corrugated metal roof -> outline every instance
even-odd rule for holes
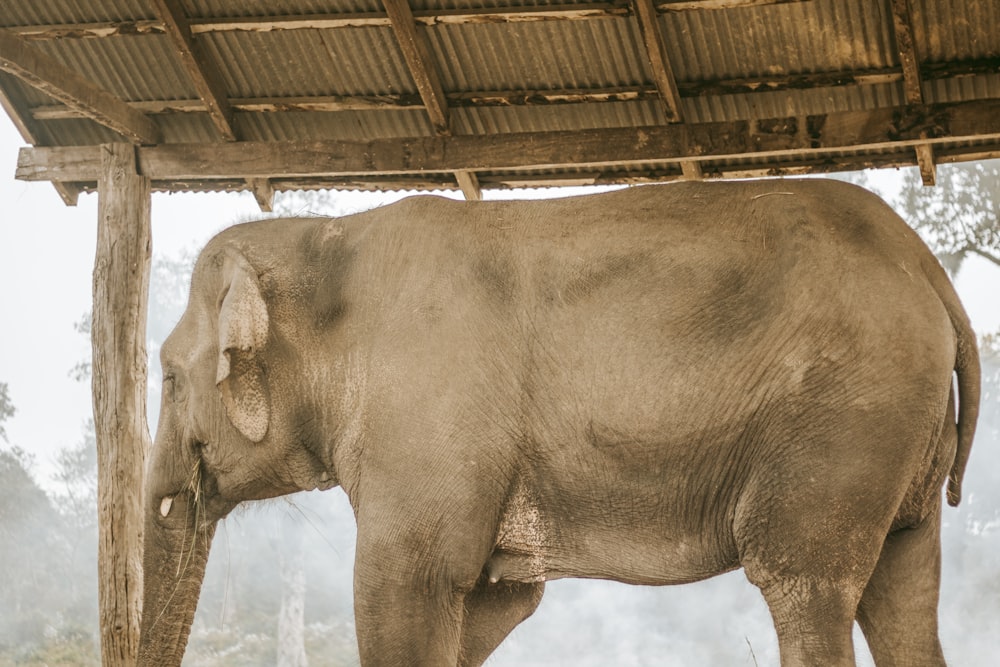
[[[637,18],[624,0],[599,3],[534,0],[410,0],[419,40],[424,41],[430,75],[440,83],[446,104],[452,135],[496,135],[654,126],[669,123]],[[380,140],[436,134],[413,72],[380,0],[184,0],[182,4],[204,54],[204,67],[218,71],[224,94],[236,108],[233,121],[240,141]],[[807,0],[700,10],[661,0],[657,24],[680,96],[680,114],[686,123],[717,123],[902,108],[909,102],[889,0]],[[167,143],[202,143],[222,140],[198,95],[197,74],[188,70],[147,0],[6,0],[0,24],[25,37],[29,46],[64,64],[90,82],[152,116]],[[921,88],[926,104],[947,104],[1000,98],[1000,2],[967,0],[912,0],[912,29],[918,62],[926,69]],[[20,115],[50,144],[84,145],[121,139],[117,133],[66,108],[45,93],[25,85],[7,83],[7,95]],[[674,178],[682,172],[676,159],[602,167],[574,166],[571,151],[564,166],[506,171],[483,170],[480,175],[487,184],[511,175],[556,180]],[[912,149],[876,145],[812,155],[819,171],[823,160],[862,164],[914,153]],[[752,167],[762,172],[803,157],[789,154],[756,154],[737,160],[701,159],[705,172]],[[980,142],[966,136],[938,145],[942,154],[997,144],[998,129]],[[351,18],[352,27],[335,25],[337,19]],[[362,175],[341,181],[362,182]]]

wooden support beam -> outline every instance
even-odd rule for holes
[[[227,141],[235,141],[239,138],[235,126],[233,109],[230,103],[221,74],[210,62],[199,42],[193,35],[190,23],[179,0],[151,0],[155,12],[163,21],[166,33],[172,41],[183,65],[194,85],[202,102],[221,138]],[[262,211],[268,212],[272,211],[273,191],[266,179],[254,179],[248,182],[248,187],[254,195]]]
[[[135,143],[154,144],[159,142],[161,135],[159,128],[152,120],[132,108],[122,100],[94,84],[60,62],[35,48],[16,35],[0,29],[0,70],[7,72],[99,123],[110,128]]]
[[[424,37],[417,30],[417,26],[407,0],[382,0],[406,63],[436,132],[440,135],[450,134],[447,102],[436,67],[431,57],[429,48]]]
[[[456,171],[455,176],[459,186],[466,200],[471,201],[478,201],[482,199],[481,185],[475,173],[470,171]]]
[[[627,17],[630,13],[628,0],[609,0],[549,5],[485,8],[455,8],[413,11],[414,20],[421,25],[459,25],[470,24],[609,19]],[[339,12],[335,13],[191,19],[189,24],[193,34],[212,32],[267,32],[308,29],[317,30],[363,27],[384,27],[391,24],[386,14],[371,12]],[[93,38],[166,34],[166,22],[159,20],[136,20],[132,21],[112,21],[11,27],[10,30],[29,40]],[[811,1],[807,0],[661,0],[654,3],[658,13],[730,9]]]
[[[413,13],[407,0],[382,0],[405,61],[418,90],[425,110],[438,136],[449,136],[451,132],[447,98],[444,92],[437,66],[434,61],[425,36],[419,32]],[[481,191],[474,172],[467,170],[457,170],[454,175],[467,200],[481,200]]]
[[[901,68],[880,68],[851,71],[836,71],[685,82],[676,82],[681,98],[820,88],[902,83],[903,75]],[[554,90],[458,91],[445,93],[448,108],[472,108],[502,106],[536,106],[654,100],[660,95],[655,85],[622,86]],[[409,109],[418,110],[425,108],[419,94],[343,95],[244,98],[230,98],[230,105],[234,110],[255,113],[364,111]],[[923,63],[919,69],[924,81],[1000,73],[1000,56],[942,63]],[[182,113],[205,113],[208,109],[200,99],[183,100],[150,100],[129,103],[134,109],[148,115]],[[45,105],[32,108],[29,115],[37,120],[58,120],[83,117],[82,113],[64,105]]]
[[[783,4],[790,4],[811,1],[809,0],[662,0],[656,3],[657,9],[662,12],[696,11],[711,10],[722,10]]]
[[[664,39],[652,0],[631,0],[642,38],[653,79],[660,96],[666,117],[668,122],[684,122],[680,104],[680,97]]]
[[[153,10],[162,21],[180,59],[219,134],[228,141],[235,141],[237,137],[233,122],[233,113],[221,77],[216,69],[210,65],[199,42],[193,37],[190,25],[179,0],[150,0]]]
[[[93,368],[92,379],[94,418],[98,457],[98,503],[99,537],[98,572],[102,665],[119,667],[134,666],[138,648],[142,584],[142,543],[144,528],[142,510],[143,478],[150,439],[146,417],[147,359],[145,344],[151,257],[150,179],[137,175],[134,146],[126,144],[100,145],[97,249],[93,278],[93,307],[92,326]]]
[[[261,211],[266,212],[273,212],[274,190],[270,181],[265,178],[251,178],[246,181],[248,186],[253,194]]]
[[[157,181],[205,181],[238,178],[322,178],[352,175],[390,175],[513,169],[546,169],[564,166],[597,165],[759,158],[818,157],[846,150],[889,150],[949,142],[1000,140],[1000,100],[993,99],[959,103],[898,107],[762,120],[548,132],[396,138],[365,141],[249,142],[229,144],[171,144],[137,149],[140,172]],[[93,147],[27,148],[20,151],[16,177],[25,180],[97,181],[99,167]]]
[[[161,35],[165,33],[165,27],[162,21],[156,20],[138,20],[134,21],[114,21],[37,25],[11,26],[8,30],[27,40],[76,39],[101,38],[124,36],[132,36],[152,34]]]
[[[906,100],[910,104],[924,104],[925,100],[923,93],[919,59],[914,38],[910,0],[891,0],[893,19],[893,28],[903,73],[903,82]],[[933,186],[936,181],[936,168],[932,146],[927,145],[918,145],[915,150],[924,186]]]
[[[15,77],[4,72],[0,72],[0,106],[7,114],[26,143],[37,146],[53,145],[53,143],[46,129],[32,117],[27,101],[20,92]],[[66,206],[76,206],[81,189],[76,185],[59,181],[52,181],[53,186]]]

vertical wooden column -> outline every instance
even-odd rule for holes
[[[98,457],[99,556],[98,565],[102,664],[106,667],[135,665],[139,634],[142,593],[142,499],[145,462],[150,443],[146,412],[147,358],[145,343],[151,257],[150,180],[137,174],[134,145],[110,144],[101,147],[102,170],[99,185],[97,247],[93,277],[92,345],[93,349],[92,386]]]

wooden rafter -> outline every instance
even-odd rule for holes
[[[237,144],[171,144],[141,148],[137,152],[140,171],[155,181],[188,181],[256,177],[263,178],[332,177],[344,175],[390,175],[513,169],[547,169],[563,166],[634,164],[663,161],[801,157],[820,157],[841,151],[896,150],[919,145],[971,140],[1000,142],[1000,99],[957,103],[898,107],[760,120],[573,131],[397,138],[366,141],[244,142]],[[96,181],[96,149],[92,147],[21,149],[16,177],[26,180]]]
[[[630,12],[628,0],[614,0],[503,8],[479,8],[416,10],[412,12],[415,21],[421,25],[531,22],[603,19],[627,17]],[[323,29],[388,26],[391,20],[385,14],[372,12],[345,12],[305,15],[262,16],[193,19],[188,22],[193,33],[242,31],[269,32],[282,30]],[[134,21],[115,21],[54,25],[21,26],[10,28],[28,39],[94,38],[166,33],[167,25],[161,20],[138,20]],[[663,0],[653,3],[659,13],[706,10],[716,10],[811,1],[807,0]]]
[[[414,17],[407,0],[382,0],[407,66],[422,99],[427,113],[438,135],[450,135],[448,107],[446,99],[437,69],[432,60],[428,46],[422,34],[418,32]]]
[[[677,83],[666,47],[666,42],[659,24],[658,16],[652,0],[631,0],[632,6],[643,41],[647,58],[662,107],[668,122],[680,123],[684,120]],[[681,160],[680,165],[685,178],[698,181],[703,178],[702,170],[696,161]]]
[[[650,66],[653,80],[659,93],[668,122],[684,122],[680,104],[680,96],[669,57],[667,53],[665,40],[659,26],[656,12],[651,0],[631,0],[643,41],[648,62]]]
[[[904,80],[901,68],[880,68],[851,71],[837,71],[684,82],[676,82],[681,98],[692,98],[705,96],[899,83]],[[445,93],[448,108],[535,106],[655,100],[659,95],[655,84],[593,88],[502,91],[454,91]],[[419,95],[394,93],[373,95],[338,95],[248,98],[230,98],[230,106],[237,111],[264,113],[308,111],[319,112],[423,109],[423,102]],[[925,63],[919,68],[923,80],[937,80],[957,76],[969,76],[1000,73],[1000,56],[945,63]],[[130,106],[144,114],[205,113],[208,109],[200,99],[131,102]],[[37,120],[57,120],[83,117],[82,113],[63,105],[46,105],[31,108],[30,115]]]
[[[34,120],[28,111],[28,104],[15,86],[14,76],[0,71],[0,106],[7,114],[26,143],[37,146],[52,145],[46,129]],[[73,206],[77,204],[80,188],[68,183],[53,181],[53,186],[66,206]]]
[[[135,143],[154,144],[160,140],[161,134],[158,126],[148,117],[128,105],[125,101],[91,82],[57,60],[38,50],[17,36],[4,30],[0,30],[0,70],[7,72],[100,124],[110,128]]]
[[[411,9],[407,0],[382,0],[392,28],[408,68],[421,97],[424,108],[438,136],[447,136],[451,134],[447,99],[442,86],[437,68],[433,61],[425,36],[419,32]],[[459,186],[467,199],[481,199],[481,191],[476,175],[471,171],[457,170],[455,174]]]
[[[179,0],[151,0],[155,13],[163,22],[165,32],[171,40],[207,112],[220,136],[227,141],[235,141],[239,138],[235,126],[233,109],[229,101],[221,74],[210,62],[199,42],[193,35],[190,23]],[[247,181],[248,188],[252,191],[262,211],[272,211],[274,191],[266,179],[252,179]]]
[[[221,78],[215,68],[210,66],[199,42],[194,39],[189,22],[179,1],[175,0],[150,0],[155,12],[164,23],[166,32],[174,46],[181,61],[219,134],[228,141],[235,141],[237,137],[234,127],[233,114]]]
[[[909,0],[891,0],[894,33],[902,67],[905,96],[908,104],[924,104],[925,100],[922,89],[922,80],[913,31],[912,13]],[[927,186],[935,185],[936,179],[936,169],[932,146],[924,144],[916,147],[916,156],[923,182]]]

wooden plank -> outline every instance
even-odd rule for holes
[[[146,416],[147,359],[145,344],[151,257],[150,180],[136,174],[135,148],[127,143],[98,146],[100,164],[97,247],[93,279],[93,314],[91,331],[93,352],[92,390],[98,459],[98,503],[99,537],[98,572],[102,665],[118,667],[134,666],[138,648],[142,582],[142,543],[144,527],[141,503],[146,456],[151,446]]]
[[[846,150],[882,150],[974,139],[980,141],[1000,139],[1000,100],[991,99],[960,103],[899,107],[762,120],[549,132],[397,138],[366,141],[244,142],[229,144],[170,144],[138,149],[140,172],[155,180],[192,181],[234,178],[330,177],[350,175],[391,175],[529,168],[541,169],[585,165],[629,164],[662,161],[814,156]],[[95,181],[100,168],[95,147],[68,147],[64,148],[25,148],[20,151],[16,177],[25,180]]]
[[[891,0],[894,35],[903,73],[904,87],[907,102],[911,104],[924,104],[924,99],[921,86],[921,79],[918,59],[913,36],[912,19],[909,0]]]
[[[21,94],[17,85],[17,80],[11,75],[0,71],[0,106],[6,113],[25,142],[32,145],[41,146],[53,144],[47,130],[33,119],[27,102]],[[66,206],[77,206],[80,188],[73,184],[53,180],[52,184]]]
[[[679,94],[676,81],[666,48],[666,44],[660,28],[656,11],[651,0],[630,0],[636,17],[654,82],[659,93],[668,122],[683,122]]]
[[[160,140],[161,134],[158,126],[149,118],[130,107],[127,103],[91,82],[60,62],[33,47],[19,37],[4,30],[0,30],[0,70],[7,72],[99,123],[112,129],[135,143],[154,144]]]
[[[273,212],[273,208],[274,190],[270,180],[265,178],[251,178],[246,181],[248,187],[254,196],[261,211],[266,212]]]
[[[503,8],[455,8],[413,11],[414,19],[420,25],[502,23],[606,19],[622,18],[630,15],[628,0],[614,0],[610,2],[587,2]],[[390,25],[390,17],[378,12],[330,13],[190,19],[189,23],[192,34],[212,32],[268,32],[284,30],[325,30],[362,27],[385,27]],[[118,37],[167,33],[166,22],[159,20],[134,20],[58,24],[52,25],[15,26],[8,29],[29,40]],[[810,1],[804,0],[668,0],[654,3],[659,13],[669,12],[732,9]]]
[[[903,73],[903,82],[906,100],[911,104],[923,104],[925,100],[922,89],[922,79],[919,64],[919,58],[914,40],[910,0],[892,0],[893,28]],[[936,181],[936,169],[932,147],[928,145],[918,145],[914,150],[924,186],[933,186]]]
[[[613,2],[585,2],[569,4],[513,7],[412,10],[413,19],[418,24],[427,26],[445,24],[453,25],[599,19],[619,18],[629,15],[627,0],[620,0]],[[384,13],[344,13],[255,17],[241,17],[214,19],[202,19],[192,23],[194,33],[209,32],[243,31],[264,32],[305,29],[324,30],[361,27],[383,27],[391,25],[391,18]]]
[[[708,179],[824,174],[875,168],[901,168],[915,165],[914,151],[904,145],[901,151],[849,154],[841,152],[818,153],[775,160],[762,159],[756,163],[744,161],[734,164],[712,159],[697,162]],[[662,163],[632,164],[628,170],[623,170],[614,165],[554,173],[548,171],[510,170],[476,173],[481,186],[493,189],[520,187],[549,187],[583,185],[604,185],[653,183],[678,180],[684,175]],[[321,189],[426,191],[455,189],[457,182],[446,174],[420,174],[374,175],[370,174],[281,178],[270,179],[274,191],[288,191]],[[158,192],[238,192],[246,190],[247,185],[244,179],[204,180],[186,179],[182,181],[157,180],[152,182],[152,190]],[[1000,142],[975,147],[942,145],[934,151],[939,165],[1000,158]],[[85,189],[92,190],[97,186],[89,185]]]
[[[199,96],[204,103],[211,119],[220,135],[229,142],[237,139],[233,121],[233,113],[220,75],[215,67],[211,66],[199,42],[193,37],[190,25],[179,0],[150,0],[153,10],[162,21],[184,67],[188,73]]]
[[[936,165],[933,147],[928,144],[918,144],[915,148],[916,159],[924,186],[934,186],[936,183]]]
[[[681,98],[833,87],[888,84],[904,81],[901,68],[878,68],[853,71],[837,71],[684,82],[676,82]],[[655,84],[554,90],[458,91],[445,93],[448,107],[534,106],[651,100],[659,98]],[[280,97],[230,98],[230,105],[234,110],[256,113],[297,112],[301,111],[320,112],[424,109],[420,95],[408,94],[342,95]],[[920,70],[924,80],[932,80],[1000,73],[1000,56],[943,63],[924,63]],[[129,102],[130,106],[146,115],[181,113],[205,113],[208,109],[200,99]],[[32,108],[30,115],[37,120],[57,120],[83,117],[82,113],[64,105],[45,105]]]
[[[657,9],[662,12],[696,11],[711,10],[723,10],[785,4],[795,4],[811,0],[662,0],[656,4]]]
[[[23,26],[15,26],[7,29],[26,40],[77,39],[116,37],[120,36],[159,35],[165,34],[165,27],[162,21],[156,20],[137,20],[133,21],[115,21]]]
[[[430,50],[423,35],[419,33],[407,0],[381,0],[390,19],[391,25],[409,70],[423,101],[427,113],[436,132],[442,136],[450,133],[447,103],[437,70],[430,54]]]
[[[482,199],[481,186],[476,174],[470,171],[456,171],[455,174],[458,185],[466,200],[471,201],[478,201]]]

